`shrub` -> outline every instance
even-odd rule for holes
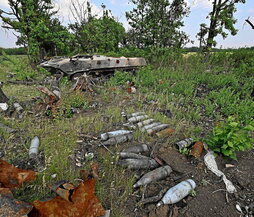
[[[252,149],[253,147],[253,143],[254,141],[249,134],[249,131],[254,131],[254,120],[250,125],[244,126],[243,126],[232,117],[229,117],[226,121],[215,127],[206,142],[211,149],[216,153],[221,154],[232,159],[237,159],[236,156],[236,152],[239,151],[243,151],[247,149]]]

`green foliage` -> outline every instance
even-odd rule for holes
[[[183,25],[183,18],[187,15],[189,10],[184,0],[175,0],[171,2],[171,4],[169,0],[160,0],[156,1],[150,0],[146,1],[140,0],[130,0],[136,7],[131,11],[126,13],[127,20],[132,28],[128,33],[127,44],[140,48],[155,47],[180,47],[186,43],[187,39],[187,35],[179,30]]]
[[[228,33],[223,29],[226,29],[232,35],[236,35],[237,33],[237,29],[235,29],[234,24],[238,21],[234,18],[234,14],[236,11],[235,3],[245,3],[245,0],[224,0],[216,1],[218,0],[213,0],[212,5],[213,3],[213,8],[211,12],[209,13],[208,18],[210,19],[210,23],[209,27],[204,23],[203,22],[200,26],[200,31],[198,34],[201,46],[204,46],[204,51],[210,51],[212,47],[217,45],[216,44],[215,37],[219,35],[220,35],[225,39],[228,35]]]
[[[99,52],[105,52],[114,51],[118,50],[119,45],[122,41],[125,34],[125,30],[123,26],[112,18],[110,17],[104,17],[97,19],[93,19],[83,27],[82,31],[82,35],[83,39],[81,44],[83,51],[90,53]]]
[[[180,149],[179,151],[181,154],[188,155],[190,154],[190,149],[189,149],[185,147],[185,148]]]
[[[24,47],[12,48],[1,48],[0,46],[0,56],[2,55],[2,51],[3,52],[8,55],[26,55],[27,53],[26,49]]]
[[[152,64],[141,68],[133,75],[122,72],[117,72],[111,79],[109,84],[113,86],[126,84],[128,80],[133,81],[139,92],[144,93],[150,92],[145,101],[154,101],[158,100],[166,104],[173,102],[179,111],[177,115],[182,118],[194,121],[198,121],[204,118],[214,119],[225,118],[231,115],[236,115],[240,121],[247,124],[254,118],[254,102],[251,94],[253,90],[254,77],[253,74],[240,74],[242,64],[235,65],[235,61],[243,59],[246,63],[246,71],[250,71],[252,66],[253,51],[246,51],[218,52],[211,54],[209,61],[205,62],[202,55],[192,53],[186,54],[179,52],[173,52],[168,49],[160,49],[151,53],[146,49],[142,50],[145,56],[149,57]],[[160,53],[162,55],[156,55],[156,52]]]
[[[15,72],[15,78],[18,80],[25,80],[34,79],[39,74],[37,70],[32,69],[28,62],[27,58],[24,57],[18,58],[14,56],[10,56],[5,54],[6,53],[2,53],[5,59],[5,60],[3,63],[3,65],[5,65],[9,67],[14,74]]]
[[[113,77],[110,79],[109,84],[112,86],[124,85],[128,82],[126,81],[131,81],[132,79],[132,77],[130,73],[129,72],[121,71],[116,71]]]
[[[253,144],[254,140],[250,137],[249,132],[250,131],[254,131],[254,121],[250,124],[246,126],[242,126],[239,122],[237,122],[235,118],[231,117],[230,116],[227,120],[214,128],[208,140],[206,141],[208,145],[215,153],[219,153],[224,155],[225,156],[233,159],[237,159],[236,156],[236,152],[238,151],[242,151],[253,148]]]
[[[30,0],[22,1],[24,0],[8,0],[9,6],[12,12],[8,13],[0,10],[0,17],[4,24],[5,28],[14,30],[19,33],[17,44],[22,45],[27,47],[27,52],[30,57],[30,61],[36,63],[40,61],[45,55],[55,55],[58,53],[68,53],[69,44],[72,39],[66,28],[62,26],[57,18],[52,18],[56,13],[56,11],[53,11],[54,6],[51,0],[40,0],[36,1]]]
[[[75,38],[75,45],[78,49],[80,51],[88,53],[103,52],[101,53],[109,52],[113,52],[118,51],[120,43],[122,43],[125,36],[125,30],[121,22],[119,22],[112,16],[110,11],[105,9],[107,8],[103,4],[103,16],[99,18],[92,16],[90,12],[91,10],[91,6],[89,2],[87,2],[87,7],[88,9],[87,14],[81,15],[81,20],[77,20],[74,24],[70,24],[69,27],[74,34]]]
[[[87,100],[83,94],[79,92],[74,92],[67,95],[64,95],[61,99],[61,103],[59,111],[55,116],[61,119],[62,117],[71,118],[73,115],[73,109],[81,109],[85,110],[88,109],[89,105]]]

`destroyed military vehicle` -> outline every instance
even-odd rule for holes
[[[69,58],[67,57],[55,57],[51,59],[40,64],[42,67],[55,74],[62,73],[72,79],[81,75],[85,73],[96,75],[111,73],[117,70],[134,70],[139,67],[147,64],[144,58],[132,58],[120,57],[118,58],[114,57],[110,57],[98,55],[77,55]]]

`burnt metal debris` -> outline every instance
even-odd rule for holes
[[[40,66],[55,74],[63,73],[68,76],[72,79],[80,76],[84,73],[89,73],[99,75],[102,73],[110,73],[116,70],[133,70],[141,66],[145,66],[146,62],[144,58],[134,58],[120,57],[118,58],[114,57],[110,57],[98,55],[76,55],[72,57],[54,57],[47,61],[41,63]]]

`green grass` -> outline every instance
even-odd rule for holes
[[[21,161],[28,158],[28,150],[31,139],[35,136],[39,136],[41,143],[39,151],[45,155],[45,170],[38,172],[36,181],[16,191],[15,196],[20,199],[30,202],[34,200],[52,196],[47,185],[63,179],[73,182],[78,178],[80,169],[85,169],[89,167],[89,161],[80,168],[76,168],[70,157],[77,146],[76,142],[81,134],[98,137],[100,133],[112,130],[122,129],[122,125],[125,121],[121,116],[122,111],[129,113],[139,111],[144,111],[151,117],[163,123],[168,123],[171,128],[175,129],[175,133],[170,138],[158,138],[147,135],[139,131],[134,131],[134,141],[114,147],[109,147],[111,152],[116,153],[130,145],[140,143],[172,145],[178,140],[190,137],[199,138],[208,132],[206,125],[211,129],[215,123],[231,115],[237,116],[239,121],[247,124],[254,116],[254,101],[250,94],[253,88],[254,78],[253,74],[254,60],[254,52],[245,53],[240,50],[233,53],[215,53],[210,60],[206,62],[197,54],[186,55],[169,53],[158,55],[150,54],[152,64],[142,68],[134,74],[118,72],[105,84],[95,88],[95,94],[89,94],[80,92],[70,93],[71,83],[64,78],[60,83],[62,97],[59,112],[51,116],[37,117],[32,114],[26,113],[22,119],[11,119],[1,115],[0,122],[20,130],[14,135],[0,131],[0,135],[4,137],[5,141],[0,148],[6,150],[6,154],[3,159],[12,162]],[[96,188],[97,193],[105,208],[111,209],[113,217],[125,216],[126,202],[133,191],[132,186],[135,181],[135,174],[115,165],[116,157],[103,148],[97,148],[98,140],[93,144],[96,156],[95,160],[99,163],[99,177]],[[42,79],[46,74],[42,72],[34,71],[30,68],[27,70],[23,63],[24,57],[11,57],[12,62],[7,58],[0,56],[0,81],[6,81],[8,72],[12,72],[18,75],[12,79]],[[36,85],[32,86],[5,84],[3,90],[8,96],[19,102],[27,103],[29,109],[33,110],[33,105],[28,103],[33,97],[44,96],[36,89]],[[138,91],[134,94],[128,94],[126,90],[128,86],[126,81],[133,81]],[[172,117],[167,117],[158,111],[165,109],[171,110]],[[82,110],[81,114],[72,114],[73,107]],[[90,107],[93,102],[97,102],[101,105],[94,108]],[[52,180],[51,174],[57,174],[56,178]]]

